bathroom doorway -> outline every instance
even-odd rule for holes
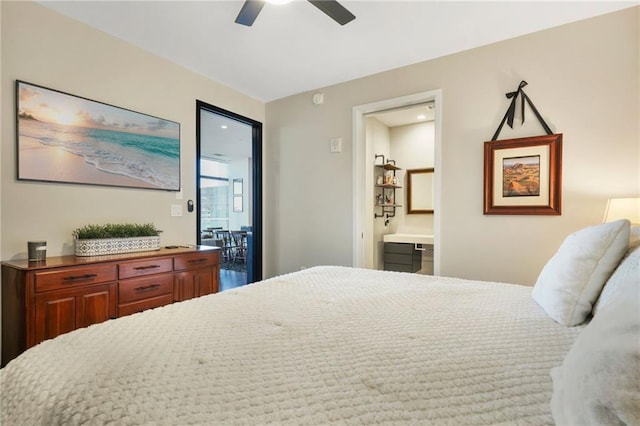
[[[397,245],[402,237],[407,235],[413,241],[418,236],[425,239],[419,246],[420,250],[414,250],[416,258],[412,258],[410,271],[425,274],[433,274],[433,255],[432,238],[434,226],[434,206],[428,211],[409,210],[415,203],[415,197],[426,193],[433,194],[432,188],[427,188],[425,183],[419,184],[413,179],[414,183],[410,189],[409,176],[418,176],[417,171],[434,171],[435,109],[434,101],[422,104],[369,113],[365,115],[365,139],[373,142],[375,181],[367,190],[374,188],[375,205],[373,222],[372,251],[373,262],[372,269],[382,269],[405,270],[400,264],[392,264],[385,262],[385,258],[399,261],[396,252],[389,255],[386,251],[400,249]],[[396,187],[381,189],[384,173],[394,177]],[[385,163],[395,165],[399,170],[385,172],[378,166]],[[398,205],[394,208],[379,206],[387,204]],[[384,244],[388,238],[392,239],[393,245]],[[409,199],[409,193],[413,196],[413,204]]]
[[[434,172],[434,212],[431,217],[434,245],[433,273],[437,275],[440,269],[440,246],[442,237],[440,233],[441,197],[440,185],[441,121],[441,90],[435,90],[353,107],[353,117],[354,139],[353,152],[354,186],[354,213],[353,266],[373,269],[378,266],[379,258],[377,247],[376,222],[387,219],[375,218],[374,177],[374,162],[377,149],[374,136],[368,133],[371,129],[371,117],[376,120],[391,112],[399,113],[403,111],[410,113],[429,108],[429,112],[433,135],[432,157]],[[397,209],[407,210],[403,203],[398,202],[403,205]],[[386,125],[381,124],[383,133]],[[398,164],[401,169],[406,167]]]

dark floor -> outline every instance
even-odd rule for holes
[[[220,276],[219,291],[222,291],[239,287],[247,284],[247,272],[243,272],[220,268]]]

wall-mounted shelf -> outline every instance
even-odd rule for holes
[[[403,169],[395,165],[395,160],[385,160],[384,155],[375,155],[374,163],[380,158],[382,159],[382,164],[374,164],[376,172],[374,174],[374,179],[378,182],[383,182],[375,184],[375,193],[376,201],[374,207],[379,208],[380,213],[374,211],[374,218],[379,218],[384,217],[387,219],[395,217],[395,209],[402,206],[397,203],[395,190],[403,187],[397,184],[397,179],[395,175],[396,171]]]
[[[375,167],[381,168],[385,170],[395,171],[399,170],[403,170],[399,167],[395,166],[395,160],[387,160],[388,162],[392,162],[394,163],[376,164]],[[384,162],[384,156],[382,155],[376,155],[376,157],[382,157]]]

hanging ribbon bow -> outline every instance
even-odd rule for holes
[[[505,122],[509,125],[510,128],[513,128],[513,123],[515,119],[515,114],[518,96],[521,98],[521,124],[524,124],[525,118],[525,102],[530,106],[539,121],[548,135],[554,134],[553,133],[540,114],[530,99],[523,90],[523,89],[528,83],[522,79],[516,91],[506,93],[506,97],[511,100],[511,102],[506,113],[491,140],[496,141]]]

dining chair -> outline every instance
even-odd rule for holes
[[[240,261],[244,264],[246,261],[246,252],[247,246],[246,231],[232,231],[232,237],[234,241],[234,249],[233,262]]]
[[[234,251],[235,245],[231,233],[227,230],[217,230],[215,236],[216,240],[222,241],[222,245],[223,261],[225,262],[229,262],[233,261]]]

